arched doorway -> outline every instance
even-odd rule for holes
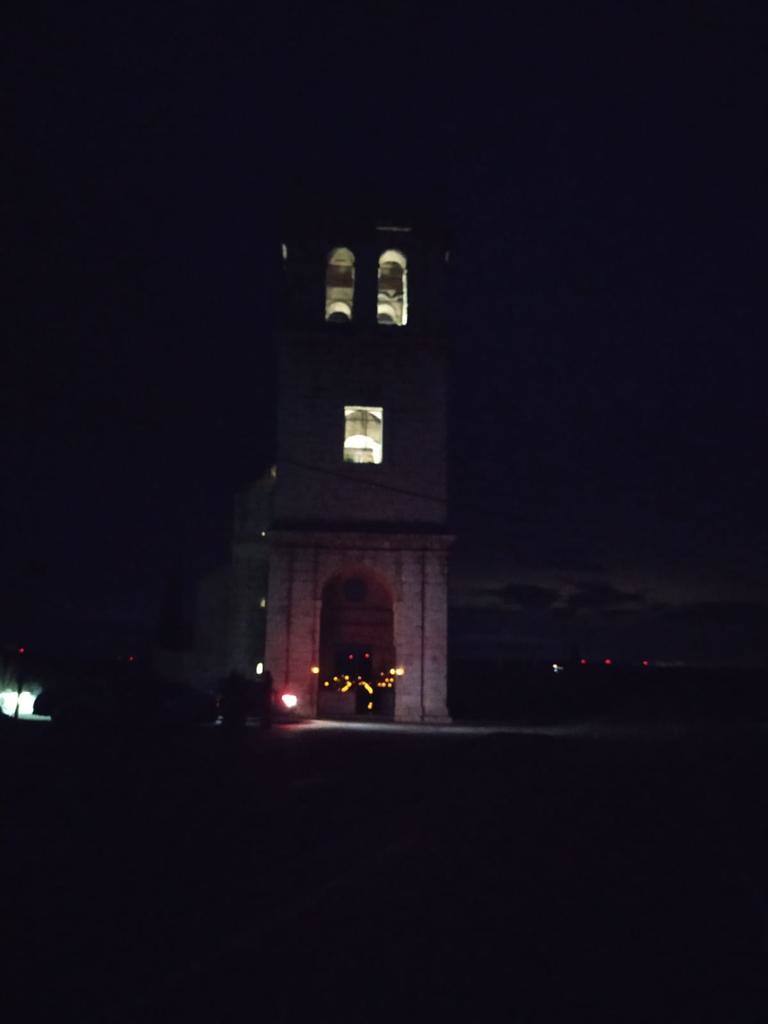
[[[390,718],[394,715],[395,658],[392,596],[388,587],[380,577],[366,568],[353,568],[332,577],[323,587],[320,627],[318,714],[322,717],[351,717],[357,715]]]

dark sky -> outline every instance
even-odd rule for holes
[[[7,292],[2,373],[2,640],[44,649],[122,652],[145,643],[160,613],[168,578],[180,569],[189,580],[226,557],[232,494],[268,466],[273,443],[274,382],[269,341],[275,310],[280,212],[297,194],[305,204],[403,205],[444,219],[452,231],[455,363],[451,445],[452,518],[458,537],[451,588],[458,651],[563,656],[574,644],[591,657],[766,664],[768,591],[765,486],[766,17],[757,4],[604,5],[528,4],[491,17],[462,5],[427,14],[412,4],[284,5],[278,17],[248,4],[187,5],[57,4],[18,17],[8,45],[3,205]]]

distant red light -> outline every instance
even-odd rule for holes
[[[18,654],[23,655],[25,652],[25,646],[24,648],[23,646],[18,648]]]
[[[348,656],[348,660],[350,660],[350,661],[354,660],[354,655],[350,653]]]
[[[647,660],[643,660],[642,663],[643,667],[648,667],[649,665],[649,661]]]
[[[370,659],[371,656],[369,652],[365,652],[364,654],[364,658],[366,659]]]
[[[134,662],[135,661],[135,657],[131,655],[131,656],[128,657],[128,661],[130,662]]]
[[[607,666],[611,666],[613,662],[612,663],[612,659],[608,658],[607,658],[605,659],[604,660],[604,664]]]
[[[580,665],[584,666],[588,664],[588,662],[586,658],[582,658],[581,660],[580,658]]]

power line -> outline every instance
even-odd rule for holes
[[[394,486],[377,481],[364,479],[362,476],[359,480],[352,480],[350,476],[340,471],[307,464],[289,458],[285,458],[279,461],[313,472],[336,477],[345,481],[368,486],[444,505],[448,503],[446,499]]]

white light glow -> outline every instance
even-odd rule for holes
[[[261,597],[259,605],[261,609],[265,609],[267,604],[266,597]]]
[[[403,326],[407,324],[408,314],[407,261],[403,253],[396,250],[386,250],[379,258],[377,314],[378,323]]]
[[[0,692],[0,708],[5,715],[14,716],[18,705],[18,714],[26,716],[34,713],[35,694],[23,689],[20,694],[15,690],[9,689]]]
[[[32,715],[34,711],[35,695],[28,691],[24,691],[19,695],[18,706],[20,715]]]
[[[354,296],[355,274],[355,261],[354,254],[348,249],[341,247],[331,251],[328,258],[326,274],[325,321],[348,321],[352,319]]]
[[[1,692],[0,693],[0,707],[4,714],[12,716],[15,712],[17,701],[17,694],[15,690],[6,690]]]
[[[283,694],[281,699],[283,703],[287,708],[291,709],[296,707],[298,703],[298,699],[296,695],[292,694]]]
[[[263,674],[264,668],[263,662],[258,662],[256,665],[256,675],[260,675]]]
[[[383,407],[345,406],[344,411],[345,422],[344,461],[356,463],[381,464],[383,454]]]
[[[351,320],[352,316],[352,310],[351,305],[347,302],[337,300],[327,304],[326,315],[326,319],[330,320],[333,318],[337,322]]]

